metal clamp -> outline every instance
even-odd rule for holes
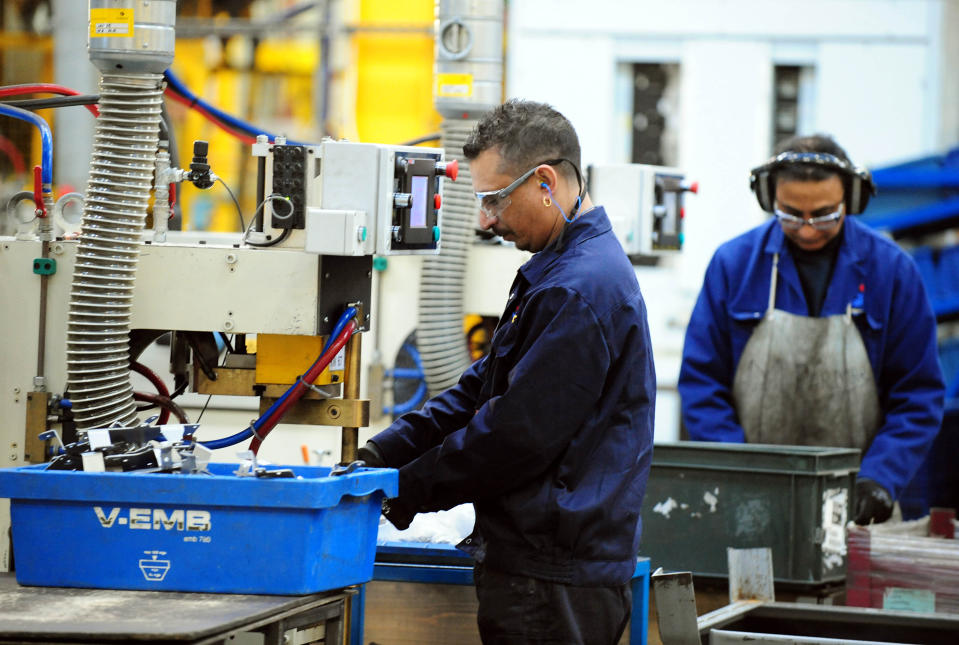
[[[365,467],[366,463],[361,460],[356,460],[347,465],[336,465],[331,470],[329,476],[339,476],[351,474],[358,468]]]

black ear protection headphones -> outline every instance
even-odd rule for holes
[[[831,154],[811,152],[794,152],[786,151],[774,157],[764,164],[751,170],[750,175],[750,188],[755,194],[761,208],[765,211],[772,213],[774,209],[776,182],[776,173],[786,167],[798,165],[812,166],[837,173],[843,182],[845,198],[845,214],[853,215],[861,213],[865,210],[870,198],[876,191],[871,175],[867,169],[856,166]]]

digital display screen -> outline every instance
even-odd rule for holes
[[[410,213],[410,227],[425,227],[429,177],[414,175],[412,178],[412,203]]]

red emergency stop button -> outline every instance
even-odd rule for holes
[[[441,207],[441,195],[439,194],[434,194],[434,208],[438,211]]]
[[[454,159],[448,162],[437,164],[437,171],[448,177],[452,181],[456,181],[458,174],[458,161]]]

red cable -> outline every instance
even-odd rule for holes
[[[164,425],[169,419],[171,411],[182,424],[189,424],[189,419],[184,410],[171,399],[167,397],[159,395],[135,391],[133,395],[135,400],[149,403],[160,408],[161,412],[157,421],[157,425]]]
[[[60,85],[40,83],[41,84],[27,84],[13,85],[0,87],[0,97],[15,96],[38,93],[44,93],[68,96],[81,96],[81,92]],[[99,111],[97,105],[84,105],[94,116],[99,116]]]
[[[14,173],[23,175],[26,171],[26,164],[23,156],[10,139],[0,134],[0,152],[3,152],[9,159],[13,167]]]
[[[168,388],[161,378],[152,370],[144,365],[136,361],[130,361],[130,369],[145,377],[156,389],[158,394],[162,396],[169,397],[170,395]]]
[[[189,108],[200,112],[205,118],[224,131],[245,143],[252,145],[257,142],[255,138],[238,132],[232,129],[218,119],[198,104],[195,104],[186,98],[167,87],[164,93],[177,102]]]
[[[144,365],[136,361],[130,361],[130,368],[131,370],[145,377],[156,389],[159,396],[168,401],[172,402],[169,391],[162,379],[154,372]],[[158,406],[162,410],[157,422],[158,425],[163,425],[168,422],[170,415],[170,409],[161,404],[158,399],[154,399],[152,395],[144,393],[134,392],[134,399],[148,402]],[[184,424],[189,421],[183,421]]]
[[[297,383],[287,398],[264,423],[256,433],[250,444],[250,450],[256,455],[263,439],[269,434],[289,408],[297,402],[306,391],[307,387],[304,382],[312,384],[329,364],[336,355],[341,350],[358,327],[355,318],[347,324],[328,349],[301,378]]]

